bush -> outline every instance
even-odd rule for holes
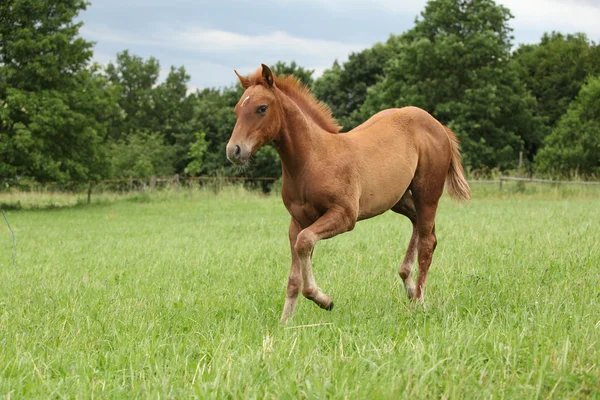
[[[566,114],[562,116],[554,130],[544,141],[545,147],[541,149],[536,158],[537,167],[540,172],[564,175],[575,173],[586,175],[600,175],[600,77],[589,78],[587,83],[582,87],[576,99],[569,107]]]

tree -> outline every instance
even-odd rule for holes
[[[164,142],[164,136],[158,133],[142,132],[138,131],[130,134],[124,139],[120,139],[112,143],[111,147],[111,151],[113,175],[118,178],[147,178],[153,176],[163,176],[170,175],[174,172],[173,163],[174,149]]]
[[[188,154],[190,147],[194,141],[194,132],[198,131],[198,126],[193,124],[194,116],[194,109],[197,99],[194,95],[189,95],[187,87],[190,77],[183,67],[176,68],[172,66],[164,82],[158,83],[160,71],[160,64],[154,57],[145,60],[138,56],[132,55],[126,50],[117,55],[116,64],[110,63],[106,69],[106,75],[110,82],[116,87],[119,94],[118,103],[122,113],[111,122],[111,139],[126,141],[129,135],[147,132],[162,135],[165,143],[173,148],[173,170],[182,173],[190,161]]]
[[[144,60],[138,56],[132,55],[126,50],[117,54],[116,63],[109,63],[106,68],[106,78],[118,89],[118,104],[122,111],[120,115],[111,121],[110,136],[114,140],[124,139],[131,133],[139,131],[159,132],[161,125],[154,110],[155,101],[153,92],[153,88],[157,85],[160,71],[160,64],[154,57]]]
[[[600,175],[600,77],[589,78],[587,83],[582,87],[574,102],[569,106],[567,112],[560,119],[552,133],[544,139],[545,146],[541,149],[536,158],[538,170],[542,172],[565,175],[576,173],[587,175]]]
[[[106,135],[106,121],[115,110],[113,106],[114,94],[94,67],[89,67],[92,44],[77,36],[82,23],[75,23],[74,19],[88,4],[83,0],[48,1],[11,0],[0,2],[0,178],[11,179],[21,176],[28,176],[40,181],[97,179],[107,173],[106,150],[104,139]]]
[[[551,34],[545,33],[539,44],[522,45],[514,54],[513,59],[520,71],[522,78],[531,92],[537,99],[537,113],[547,119],[548,128],[553,128],[575,98],[581,87],[589,75],[596,75],[600,73],[600,46],[596,45],[587,38],[585,34],[564,35],[560,33],[552,32]]]
[[[189,163],[189,149],[195,142],[197,133],[199,128],[198,124],[194,124],[194,108],[197,101],[196,97],[188,93],[188,85],[190,78],[183,67],[176,68],[172,66],[164,82],[155,87],[153,91],[154,106],[153,111],[157,120],[158,129],[164,134],[166,142],[174,148],[175,163],[174,167],[176,172],[181,173]]]
[[[533,115],[535,100],[525,89],[514,68],[510,68],[511,29],[508,24],[511,14],[507,8],[495,4],[493,0],[470,1],[466,0],[431,0],[428,4],[413,28],[391,42],[393,55],[384,68],[385,78],[370,89],[360,112],[363,119],[384,108],[399,107],[410,105],[418,106],[428,111],[443,123],[450,126],[461,140],[465,164],[473,168],[510,168],[518,159],[518,152],[524,149],[530,158],[541,141],[540,132],[541,121]]]
[[[384,68],[391,55],[390,42],[394,41],[396,37],[392,36],[386,44],[376,44],[371,48],[355,53],[350,54],[348,61],[341,66],[336,59],[331,69],[325,71],[322,77],[314,82],[313,89],[316,96],[331,107],[334,115],[345,130],[349,130],[364,122],[358,112],[367,97],[367,90],[382,79],[384,74]]]
[[[279,61],[271,67],[272,71],[277,75],[292,75],[299,79],[303,84],[310,87],[314,81],[312,77],[314,70],[309,70],[297,65],[295,61],[292,61],[289,66],[285,62]]]
[[[213,89],[204,89],[196,94],[197,100],[194,112],[194,125],[198,126],[198,132],[205,132],[205,137],[207,144],[207,150],[205,155],[200,173],[210,175],[226,175],[233,174],[235,170],[228,161],[225,156],[225,148],[231,134],[235,125],[236,117],[233,111],[235,105],[243,93],[241,87],[232,87],[221,90]]]
[[[191,146],[188,155],[191,160],[185,169],[185,174],[198,175],[202,170],[202,161],[207,149],[207,144],[204,133],[195,133],[196,140]]]

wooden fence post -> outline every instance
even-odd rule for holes
[[[523,152],[521,152],[523,151],[519,152],[519,172],[520,174],[523,164]]]
[[[91,204],[91,200],[92,186],[92,182],[90,181],[88,181],[87,202],[87,204]]]

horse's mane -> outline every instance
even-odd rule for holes
[[[274,85],[294,101],[297,106],[319,126],[326,131],[333,134],[339,133],[342,127],[338,125],[332,115],[330,107],[316,98],[307,86],[303,84],[294,76],[284,76],[280,77],[274,75]],[[250,85],[265,84],[260,68],[255,74],[249,76]]]

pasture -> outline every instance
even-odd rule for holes
[[[438,245],[429,274],[424,306],[412,304],[405,296],[397,271],[412,232],[407,218],[390,212],[357,225],[354,231],[318,244],[313,258],[316,281],[336,302],[331,313],[300,297],[296,316],[285,328],[279,325],[290,261],[287,233],[289,218],[278,195],[264,197],[233,188],[215,194],[208,191],[162,193],[100,202],[93,205],[7,212],[18,241],[17,267],[13,269],[10,236],[5,225],[0,226],[0,398],[94,397],[219,398],[600,398],[600,203],[597,189],[527,189],[525,193],[474,186],[474,199],[467,205],[453,205],[445,194],[437,216]]]

